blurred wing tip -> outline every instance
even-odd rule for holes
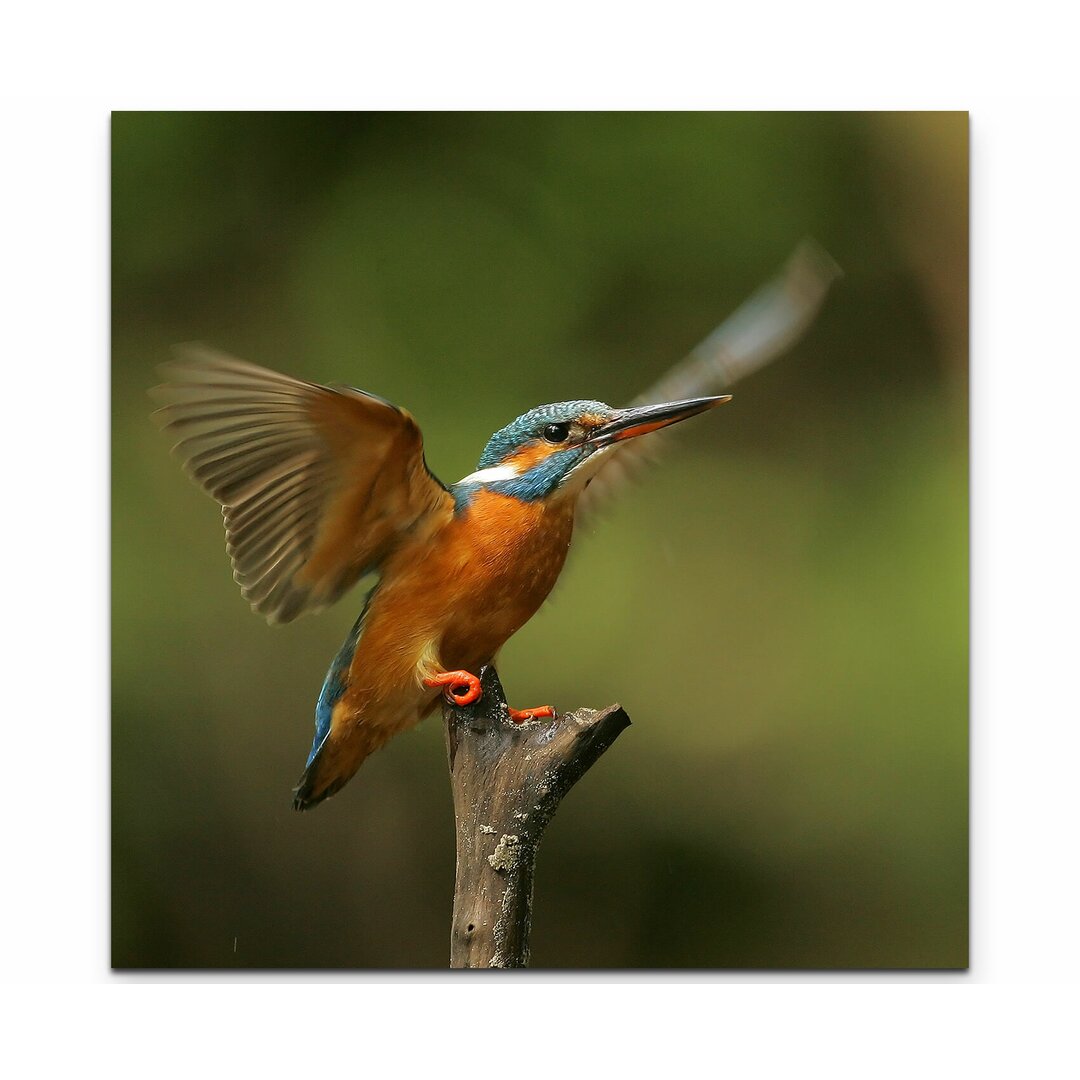
[[[148,389],[147,393],[152,400],[163,403],[161,407],[151,414],[160,425],[165,426],[159,415],[176,402],[178,385],[189,381],[193,374],[217,367],[233,358],[198,341],[175,344],[170,347],[171,358],[156,364],[156,371],[162,381]]]
[[[798,245],[788,262],[788,270],[796,273],[809,275],[826,285],[844,276],[844,270],[823,245],[811,236],[806,236]]]
[[[169,348],[170,357],[156,365],[157,370],[163,378],[168,379],[196,368],[205,367],[217,358],[227,358],[227,356],[199,341],[172,344]]]
[[[264,618],[269,626],[274,627],[283,626],[293,621],[302,614],[315,614],[322,610],[320,606],[305,607],[301,604],[284,601],[271,605],[267,604],[263,601],[252,601],[248,595],[249,591],[241,586],[241,594],[251,607],[252,611]]]
[[[169,412],[168,393],[169,389],[167,385],[159,384],[147,389],[147,393],[151,400],[158,403],[158,407],[152,410],[149,415],[150,419],[158,428],[165,430],[170,423]]]
[[[162,367],[181,365],[211,363],[221,361],[233,361],[239,359],[201,340],[192,340],[172,344],[169,349],[172,358],[163,362]]]

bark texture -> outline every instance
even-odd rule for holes
[[[443,708],[456,821],[457,863],[451,941],[451,968],[503,968],[528,966],[534,863],[540,841],[562,798],[631,722],[618,704],[599,711],[581,709],[555,717],[518,724],[510,720],[502,687],[493,666],[481,670],[482,697],[465,708],[445,703]]]

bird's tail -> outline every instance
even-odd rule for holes
[[[350,728],[346,739],[339,739],[331,732],[311,759],[294,789],[293,808],[299,812],[311,809],[340,790],[353,776],[367,757],[382,746],[394,734],[395,728],[362,722]]]
[[[319,774],[318,757],[304,771],[294,789],[293,810],[304,811],[312,809],[324,800],[337,792],[352,776],[338,777],[329,782],[321,782]]]

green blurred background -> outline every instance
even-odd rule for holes
[[[845,269],[815,326],[785,358],[737,387],[735,404],[672,437],[666,457],[600,519],[583,527],[552,599],[504,650],[500,671],[514,703],[625,704],[635,723],[562,806],[539,853],[533,926],[533,967],[961,967],[967,964],[967,118],[965,114],[115,114],[113,119],[113,504],[112,954],[114,967],[445,967],[455,851],[442,730],[433,718],[371,758],[342,793],[307,816],[290,810],[290,791],[305,763],[322,676],[362,603],[359,591],[322,616],[273,630],[250,611],[230,577],[218,507],[185,478],[151,420],[147,391],[172,343],[197,339],[310,380],[350,382],[409,407],[425,431],[430,467],[448,483],[471,471],[488,434],[536,403],[573,398],[629,401],[777,270],[803,235],[816,237]]]

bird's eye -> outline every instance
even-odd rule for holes
[[[560,443],[566,441],[569,436],[570,425],[566,423],[553,423],[548,425],[544,428],[543,435],[546,441],[553,443]]]

